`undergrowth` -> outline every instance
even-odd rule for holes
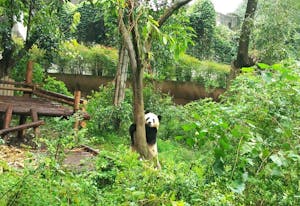
[[[223,98],[221,104],[208,100],[199,100],[184,106],[174,106],[169,99],[149,89],[145,91],[145,105],[163,117],[158,135],[159,158],[163,169],[157,170],[149,161],[140,161],[137,154],[132,152],[129,147],[129,137],[127,129],[131,121],[130,115],[123,117],[131,112],[130,91],[124,102],[127,106],[107,109],[100,104],[109,105],[112,89],[103,88],[91,96],[88,110],[94,114],[87,128],[78,139],[78,144],[83,142],[101,150],[93,163],[94,167],[80,172],[65,168],[56,154],[63,158],[64,149],[74,147],[75,134],[66,130],[60,134],[55,131],[68,127],[63,123],[53,122],[52,132],[47,134],[43,143],[53,148],[48,155],[42,156],[36,161],[27,161],[23,170],[14,169],[4,161],[0,161],[0,205],[192,205],[299,205],[300,201],[299,185],[300,157],[299,153],[300,125],[299,68],[280,65],[272,65],[258,64],[259,67],[243,69],[243,73],[233,82],[230,89]],[[116,128],[107,127],[114,122],[109,116],[123,120]]]

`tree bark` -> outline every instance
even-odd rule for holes
[[[239,42],[237,57],[233,64],[235,68],[235,72],[239,72],[240,68],[245,67],[253,66],[254,64],[253,60],[250,58],[248,53],[250,40],[251,32],[253,28],[254,23],[254,18],[255,12],[257,8],[258,0],[248,0],[247,5],[245,16],[243,23],[240,37]]]
[[[124,100],[125,96],[125,92],[127,77],[127,75],[129,60],[128,52],[124,44],[122,44],[122,46],[120,50],[119,55],[118,67],[116,76],[115,81],[115,87],[114,100],[114,104],[115,106],[119,106]]]

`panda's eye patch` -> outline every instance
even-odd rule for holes
[[[149,118],[146,118],[146,122],[151,121],[153,123],[155,123],[155,119],[153,118],[152,120],[151,117],[147,117]]]

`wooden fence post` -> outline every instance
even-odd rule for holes
[[[80,108],[80,107],[81,91],[77,90],[74,93],[74,113],[78,112]],[[79,118],[76,114],[75,116],[75,121],[74,128],[77,133],[79,126]],[[77,138],[76,141],[78,141]]]
[[[26,73],[25,83],[28,84],[32,84],[33,74],[33,61],[31,60],[29,60],[27,64]],[[18,138],[19,140],[23,139],[25,134],[25,130],[21,130],[19,131],[18,132]],[[22,116],[22,115],[20,116],[19,125],[25,124],[26,122],[26,116]],[[31,95],[31,93],[25,92],[24,91],[23,96],[28,97],[32,96]]]
[[[5,129],[9,128],[10,123],[12,118],[12,105],[9,105],[6,110],[5,116],[4,119],[3,129]]]

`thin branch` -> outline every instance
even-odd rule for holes
[[[130,38],[130,35],[127,29],[126,28],[123,18],[123,13],[121,9],[119,9],[118,14],[119,12],[118,18],[119,24],[119,28],[121,32],[124,43],[125,41],[126,48],[131,52],[128,52],[128,53],[130,57],[130,62],[133,70],[137,68],[137,62],[135,58],[135,52],[133,44]]]
[[[180,0],[176,2],[172,5],[172,6],[168,8],[160,18],[158,21],[159,26],[157,27],[159,28],[163,25],[172,14],[180,8],[185,5],[192,1],[193,0]]]
[[[231,173],[231,178],[230,179],[234,178],[233,177],[233,175],[235,171],[237,165],[238,159],[240,155],[240,149],[243,138],[243,136],[242,136],[239,141],[238,147],[236,152],[235,163],[234,161],[234,166]]]

